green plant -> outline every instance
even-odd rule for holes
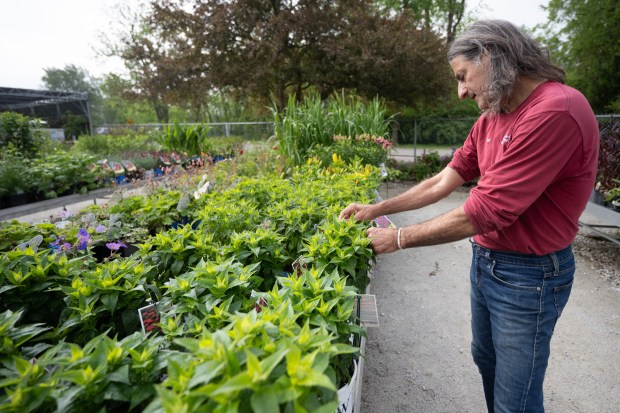
[[[152,138],[147,135],[139,134],[131,134],[129,135],[114,136],[112,135],[83,135],[77,140],[72,148],[71,152],[85,153],[102,157],[114,155],[118,156],[130,153],[143,153],[158,150],[157,145],[153,142]]]
[[[389,121],[386,117],[386,110],[384,104],[377,99],[367,104],[358,99],[335,95],[328,100],[325,106],[318,95],[308,97],[301,103],[297,103],[295,96],[290,95],[286,108],[280,113],[274,112],[275,135],[282,153],[295,165],[301,164],[305,159],[310,148],[317,145],[330,147],[333,143],[332,137],[338,135],[351,137],[364,134],[380,137],[387,137]]]
[[[26,156],[30,156],[36,153],[37,145],[37,140],[29,118],[18,113],[12,112],[2,112],[0,115],[0,149],[4,150],[7,146],[11,145]]]
[[[209,153],[212,151],[208,137],[209,127],[207,124],[192,125],[182,125],[174,122],[174,124],[165,126],[161,132],[155,135],[156,141],[169,152],[183,153],[189,156],[200,155],[203,153]]]
[[[26,192],[30,189],[32,182],[28,177],[29,169],[29,160],[23,157],[23,154],[11,143],[4,148],[0,157],[0,196],[5,195],[16,194]]]

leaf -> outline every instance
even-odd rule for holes
[[[118,383],[110,383],[103,392],[103,400],[112,400],[119,401],[130,402],[132,397],[132,388],[130,387],[131,383],[127,382],[126,385]]]
[[[101,301],[103,304],[105,309],[109,311],[109,312],[113,314],[117,304],[118,300],[118,292],[115,292],[111,294],[107,294],[101,297]]]
[[[211,393],[211,396],[223,395],[224,394],[234,393],[242,390],[251,388],[253,382],[247,372],[243,372],[226,381]]]
[[[62,413],[70,411],[70,407],[73,402],[78,396],[82,392],[82,388],[78,386],[74,386],[67,389],[67,390],[58,395],[55,395],[54,398],[56,401],[56,413]]]
[[[184,264],[184,260],[180,259],[179,260],[175,260],[171,267],[171,270],[174,275],[178,275],[180,272]]]
[[[212,379],[220,373],[225,365],[225,362],[220,360],[212,360],[200,364],[195,367],[195,371],[193,376],[189,383],[189,387],[192,388],[198,385],[204,384],[208,384]]]
[[[131,381],[129,378],[129,365],[126,364],[121,367],[115,371],[107,375],[107,379],[112,382],[116,382],[131,385]]]
[[[269,388],[265,387],[261,387],[253,393],[250,400],[252,408],[255,413],[276,413],[280,411],[278,401],[276,396],[273,390]]]
[[[298,381],[298,385],[306,386],[310,387],[315,386],[323,387],[332,390],[336,390],[334,383],[325,375],[313,369],[309,369],[305,374],[304,378]]]

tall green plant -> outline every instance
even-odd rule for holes
[[[275,136],[282,151],[293,164],[298,165],[304,162],[310,148],[317,145],[330,146],[333,142],[332,137],[338,135],[351,137],[363,134],[368,134],[380,137],[387,136],[389,129],[389,119],[386,115],[387,111],[383,102],[376,98],[367,103],[356,97],[347,97],[343,94],[332,96],[324,103],[318,95],[310,96],[302,102],[297,102],[294,95],[290,96],[286,107],[280,114],[274,109]]]
[[[167,150],[171,152],[185,153],[189,156],[197,155],[210,152],[210,144],[208,140],[208,133],[210,128],[207,124],[189,125],[183,125],[177,123],[165,126],[160,134],[156,135],[156,141]]]
[[[6,147],[10,144],[12,145],[25,155],[33,155],[36,150],[36,139],[32,129],[29,118],[18,113],[12,112],[4,112],[0,114],[0,148]]]

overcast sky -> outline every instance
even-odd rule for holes
[[[121,62],[106,58],[97,58],[96,49],[101,48],[100,34],[108,30],[114,20],[120,0],[0,0],[0,87],[8,87],[40,89],[45,68],[63,68],[70,63],[89,71],[92,75],[99,76],[109,72],[122,70]],[[531,27],[546,20],[546,15],[539,6],[548,4],[548,0],[486,0],[483,7],[479,9],[480,0],[467,0],[479,18],[498,18],[508,20],[520,26]],[[139,0],[126,0],[122,3],[135,3]]]

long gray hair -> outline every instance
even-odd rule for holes
[[[469,61],[479,61],[485,53],[489,58],[489,67],[483,88],[488,105],[487,113],[500,113],[512,94],[515,83],[519,78],[524,76],[539,80],[554,80],[564,84],[565,78],[565,72],[559,67],[551,63],[549,59],[548,51],[539,45],[533,38],[519,30],[514,24],[501,20],[480,20],[472,24],[452,43],[448,53],[448,62],[460,55]]]

